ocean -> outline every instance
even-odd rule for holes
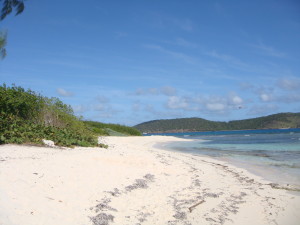
[[[283,185],[292,185],[300,188],[300,128],[296,129],[276,129],[254,130],[228,131],[202,132],[181,133],[147,134],[150,135],[163,135],[174,136],[187,139],[193,139],[193,142],[172,142],[163,147],[171,150],[194,154],[204,155],[228,162],[238,167],[241,167],[272,182]]]

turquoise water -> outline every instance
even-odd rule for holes
[[[188,139],[193,139],[193,142],[175,142],[165,146],[174,150],[194,154],[204,155],[216,158],[233,164],[237,166],[245,168],[251,172],[273,182],[281,184],[292,184],[300,187],[300,129],[272,129],[270,130],[254,130],[232,131],[204,132],[187,133],[167,134],[159,134],[162,135],[170,135]]]

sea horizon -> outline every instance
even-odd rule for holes
[[[198,131],[178,132],[145,132],[144,131],[143,136],[155,135],[172,136],[180,137],[181,136],[189,135],[193,136],[210,134],[214,134],[218,135],[219,134],[223,134],[227,135],[228,134],[244,132],[247,133],[247,132],[252,133],[284,133],[295,132],[300,133],[300,128],[270,128],[272,129],[266,128],[262,128],[264,129],[251,129],[231,130],[225,130],[205,131]]]

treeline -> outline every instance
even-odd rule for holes
[[[156,120],[143,123],[139,124],[133,127],[143,132],[149,133],[162,132],[186,132],[207,131],[230,130],[236,130],[259,129],[298,128],[300,128],[300,113],[281,113],[268,116],[255,118],[251,119],[239,120],[227,122],[221,122],[211,121],[199,118],[184,118],[178,119],[160,120]]]
[[[280,113],[271,115],[268,116],[249,119],[232,121],[228,122],[228,126],[231,130],[252,129],[270,129],[291,128],[300,128],[300,113]]]
[[[100,127],[97,131],[94,126],[82,121],[75,116],[73,110],[70,106],[65,104],[57,98],[51,98],[45,97],[29,89],[25,90],[24,88],[13,85],[9,87],[4,84],[0,86],[0,144],[14,143],[19,144],[42,144],[42,139],[52,140],[56,145],[63,146],[83,146],[87,147],[92,146],[108,147],[102,144],[98,144],[98,135],[108,135],[108,133],[104,130],[100,132]],[[117,127],[121,125],[116,125]]]

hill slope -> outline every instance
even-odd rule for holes
[[[183,118],[179,119],[157,120],[151,121],[139,124],[133,127],[143,132],[151,133],[158,132],[183,132],[204,131],[227,130],[239,130],[252,129],[291,128],[300,128],[300,113],[281,113],[272,115],[250,119],[232,121],[228,122],[221,122],[211,121],[199,118]]]
[[[107,135],[112,136],[141,136],[141,134],[137,129],[130,127],[122,125],[116,124],[103,123],[94,121],[83,121],[92,131],[98,135],[103,136]]]

